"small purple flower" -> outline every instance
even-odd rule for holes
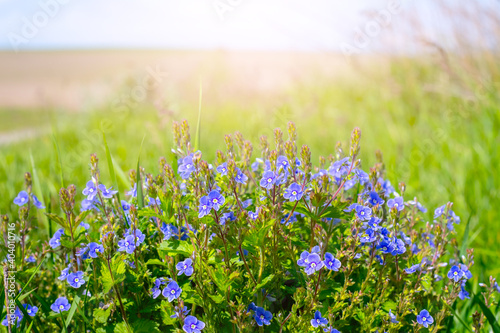
[[[299,184],[295,183],[292,183],[285,191],[283,195],[284,198],[290,201],[298,201],[302,198],[303,194],[302,188]]]
[[[197,319],[196,317],[190,315],[185,318],[184,322],[183,329],[186,333],[200,333],[203,328],[205,327],[205,323]]]
[[[227,163],[225,162],[223,163],[216,168],[216,171],[222,175],[223,176],[227,175]]]
[[[160,286],[166,283],[164,278],[157,278],[155,281],[153,288],[151,290],[152,296],[155,300],[161,293]]]
[[[40,209],[44,209],[45,207],[33,193],[32,195],[33,203],[36,208]]]
[[[271,321],[273,317],[271,313],[272,312],[267,311],[264,309],[260,307],[256,307],[254,317],[256,321],[258,326],[269,325],[270,325],[270,321]]]
[[[444,210],[445,212],[446,205],[442,205],[444,206],[441,206],[435,209],[434,215],[434,219],[436,219],[440,217],[442,214],[443,216]]]
[[[19,206],[23,206],[25,204],[29,201],[29,196],[27,192],[25,191],[21,191],[14,200],[14,203]]]
[[[129,191],[124,194],[134,197],[137,197],[137,186],[138,185],[134,184],[134,187]]]
[[[459,266],[463,273],[463,275],[465,279],[469,279],[472,278],[472,274],[466,265],[462,264],[459,264]]]
[[[99,244],[95,242],[92,242],[88,244],[89,254],[90,257],[93,258],[97,258],[99,254],[99,253],[103,253],[104,251],[103,245]]]
[[[424,310],[421,311],[419,315],[417,315],[417,320],[418,324],[422,325],[426,328],[434,322],[434,320],[432,316],[430,315],[428,311],[424,309]]]
[[[255,212],[250,211],[249,210],[248,215],[252,220],[257,220],[257,219],[259,215],[258,210]]]
[[[310,275],[320,270],[324,265],[324,264],[321,260],[320,256],[316,253],[312,253],[310,254],[309,254],[306,260],[307,260],[307,264],[305,267],[305,271],[307,275]]]
[[[416,272],[416,271],[420,269],[420,264],[416,264],[409,267],[410,268],[405,268],[404,271],[408,274],[412,274]]]
[[[36,261],[35,257],[32,255],[28,256],[30,257],[25,258],[25,261],[31,263],[35,263]]]
[[[225,198],[216,190],[212,190],[208,195],[208,199],[214,209],[214,210],[218,211],[225,201]]]
[[[192,259],[190,258],[188,258],[183,261],[178,263],[177,263],[176,267],[178,271],[179,271],[177,275],[181,275],[184,274],[187,276],[191,276],[193,273],[194,269],[192,265]]]
[[[128,214],[130,210],[131,206],[127,201],[123,200],[121,200],[121,204],[122,208],[126,215],[127,214]]]
[[[370,207],[366,207],[361,205],[357,205],[355,208],[356,212],[356,216],[361,220],[363,221],[366,220],[371,220],[372,210]]]
[[[96,186],[92,180],[87,182],[86,187],[82,192],[83,195],[87,196],[87,200],[93,201],[98,192],[98,190]]]
[[[175,299],[176,299],[181,295],[182,291],[182,290],[175,281],[172,281],[163,289],[162,294],[163,296],[168,298],[168,301],[171,302]]]
[[[68,311],[71,307],[66,297],[59,297],[50,307],[53,312],[59,313],[64,311]]]
[[[332,255],[331,253],[327,252],[324,256],[324,260],[323,262],[326,268],[330,270],[337,271],[338,271],[341,266],[341,262]]]
[[[36,306],[32,306],[28,304],[24,304],[25,309],[29,316],[34,317],[38,311],[38,307]]]
[[[397,197],[394,199],[389,199],[387,203],[388,207],[391,209],[395,209],[398,211],[402,211],[404,208],[404,201],[403,197]]]
[[[392,315],[392,311],[390,309],[389,311],[389,315],[391,323],[395,323],[396,324],[400,322],[398,321],[397,321],[396,317],[393,313]]]
[[[114,194],[118,193],[118,191],[113,191],[111,186],[108,190],[103,184],[100,184],[98,187],[101,192],[103,197],[108,199],[112,198]]]
[[[377,192],[373,191],[372,190],[369,194],[369,196],[368,203],[373,206],[380,205],[382,205],[385,201],[382,199],[380,197]]]
[[[189,314],[190,310],[189,311],[185,305],[183,308],[184,309],[179,309],[176,305],[174,315],[169,316],[172,318],[176,318],[180,317],[181,313],[183,316],[187,316]]]
[[[119,245],[118,251],[122,252],[124,251],[129,254],[132,254],[134,251],[136,247],[135,244],[135,237],[132,235],[127,235],[126,237],[118,242],[118,247]]]
[[[187,179],[189,178],[191,174],[195,169],[192,159],[192,154],[188,156],[187,156],[183,159],[181,161],[178,168],[178,172],[181,176],[182,179]]]
[[[311,325],[316,328],[319,327],[328,325],[328,321],[327,319],[322,317],[322,315],[320,311],[316,311],[314,317],[314,319],[311,319]]]
[[[79,272],[72,273],[67,276],[67,282],[74,288],[78,288],[85,284],[85,281],[83,277],[84,273],[81,271],[77,271]]]
[[[330,327],[324,328],[323,331],[327,333],[341,333],[341,332],[331,326]]]
[[[239,169],[237,169],[237,174],[235,178],[235,181],[238,183],[242,184],[246,184],[248,177]]]
[[[448,277],[456,282],[458,282],[464,277],[464,273],[457,265],[453,266],[447,274]]]
[[[61,245],[60,240],[61,235],[64,234],[64,229],[60,228],[62,229],[58,229],[53,236],[49,241],[49,245],[50,245],[53,250]]]
[[[459,293],[458,297],[462,300],[466,299],[464,298],[470,299],[470,294],[465,289],[463,284],[461,287],[461,291]]]
[[[68,276],[70,273],[70,266],[69,266],[61,271],[61,275],[57,278],[62,281],[66,280]]]
[[[277,169],[283,168],[283,170],[287,170],[289,166],[289,164],[288,160],[285,156],[281,155],[277,158],[277,160],[276,165],[277,163]]]
[[[208,196],[203,196],[201,199],[200,197],[199,213],[198,217],[201,218],[209,214],[212,207],[212,205],[210,201],[209,200]]]
[[[395,248],[395,244],[388,238],[383,238],[385,239],[381,240],[377,246],[377,249],[379,249],[384,253],[386,254],[391,253],[393,252]]]
[[[276,177],[273,171],[266,171],[263,175],[261,180],[260,181],[260,186],[265,188],[269,190],[272,189],[276,181]]]

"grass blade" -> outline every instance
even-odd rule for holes
[[[462,244],[460,251],[460,256],[466,255],[465,254],[467,249],[469,236],[470,228],[470,223],[472,216],[472,212],[469,216],[464,233]]]
[[[81,300],[80,296],[77,295],[76,294],[72,304],[69,312],[66,318],[66,320],[64,324],[65,327],[64,328],[66,331],[76,311],[80,300]]]
[[[64,177],[62,163],[60,151],[57,139],[56,140],[55,133],[52,137],[54,145],[56,152],[56,156],[58,161],[59,167],[59,171],[61,182],[61,187],[65,187],[64,184]]]
[[[138,205],[140,209],[144,208],[144,199],[142,185],[142,180],[140,174],[140,157],[145,137],[145,134],[142,141],[140,149],[137,164],[137,168],[136,183],[137,197]]]
[[[201,79],[200,79],[199,98],[199,106],[197,124],[195,138],[195,151],[198,151],[200,148],[200,138],[201,120],[201,116],[202,96],[202,86]]]
[[[444,304],[449,308],[451,313],[456,317],[468,332],[473,333],[472,329],[470,329],[466,323],[460,316],[456,311],[456,309],[455,309],[450,306],[445,302]],[[449,328],[450,330],[450,327]]]
[[[110,151],[106,140],[105,134],[106,133],[102,132],[103,136],[103,138],[106,154],[107,161],[108,163],[108,167],[111,179],[115,188],[118,192],[117,194],[118,202],[121,202],[120,197],[120,192],[114,167],[113,159],[112,159]]]
[[[43,263],[44,263],[45,259],[45,257],[36,268],[32,275],[31,276],[26,284],[24,285],[22,290],[23,290],[28,287],[31,281],[34,277]],[[16,301],[20,298],[21,294],[19,292],[18,294],[14,300]]]
[[[38,200],[42,203],[43,206],[45,206],[44,198],[40,183],[38,176],[37,171],[32,153],[30,152],[30,156],[32,167],[32,182],[37,195]],[[49,231],[49,221],[46,215],[44,214],[37,214],[40,216],[41,215],[43,221],[47,231],[48,229]]]

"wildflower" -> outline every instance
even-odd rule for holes
[[[31,256],[25,258],[25,261],[31,263],[35,263],[36,261],[35,257],[33,255],[29,255]]]
[[[372,210],[371,208],[360,205],[357,205],[355,208],[356,212],[356,216],[361,220],[363,221],[366,220],[371,220]]]
[[[189,314],[190,310],[189,311],[185,305],[183,308],[184,309],[180,309],[177,305],[175,308],[175,313],[169,317],[173,318],[177,318],[182,314],[183,316],[187,316],[185,315]]]
[[[443,216],[444,210],[445,212],[446,205],[442,205],[444,206],[441,206],[435,209],[434,215],[434,219],[436,219],[440,217],[442,214]]]
[[[66,280],[68,276],[70,273],[70,266],[68,266],[68,267],[62,270],[61,275],[57,278],[62,281]]]
[[[191,154],[182,159],[180,163],[178,168],[178,172],[180,175],[182,179],[188,179],[195,168],[192,159],[193,154]]]
[[[87,196],[87,200],[93,201],[98,192],[98,190],[96,186],[92,180],[87,182],[86,187],[82,192],[83,195]]]
[[[459,266],[463,273],[463,275],[465,279],[469,279],[472,278],[472,274],[466,265],[462,264],[459,264]]]
[[[307,256],[307,257],[305,261],[306,262],[305,271],[307,275],[310,275],[321,269],[324,265],[324,264],[321,260],[320,256],[316,253],[312,253]]]
[[[322,326],[326,326],[328,325],[328,321],[327,319],[322,317],[321,312],[317,310],[315,313],[314,318],[315,319],[311,319],[311,325],[316,328]]]
[[[85,280],[83,278],[84,273],[80,271],[77,272],[73,273],[72,273],[67,276],[67,282],[74,288],[78,288],[85,284]]]
[[[463,284],[462,283],[461,290],[459,293],[458,297],[462,300],[466,299],[464,298],[470,299],[470,296],[469,292],[466,291]]]
[[[276,164],[277,164],[277,169],[279,169],[281,168],[286,171],[288,169],[289,165],[288,159],[285,156],[281,155],[279,156],[278,156]]]
[[[217,172],[219,173],[223,176],[227,175],[227,164],[225,161],[223,164],[219,165],[216,169]]]
[[[341,333],[341,332],[331,326],[330,327],[324,328],[323,331],[329,333]]]
[[[289,200],[290,201],[298,201],[302,198],[303,194],[302,187],[296,183],[292,183],[285,191],[283,195],[285,199]]]
[[[380,249],[383,253],[388,254],[386,253],[391,253],[395,250],[395,246],[393,242],[388,238],[383,238],[385,239],[381,240],[377,246],[377,249]]]
[[[398,320],[397,322],[396,316],[393,314],[392,313],[390,309],[389,311],[389,315],[391,323],[395,323],[396,324],[400,322]]]
[[[338,271],[341,266],[341,262],[337,259],[330,253],[326,252],[328,253],[325,253],[324,260],[323,262],[326,268],[330,270],[337,271]]]
[[[246,184],[248,177],[239,169],[237,169],[237,174],[235,178],[235,181],[238,183],[242,184]]]
[[[124,214],[128,214],[130,210],[131,206],[127,201],[123,200],[121,200],[121,206],[123,210],[126,213]]]
[[[90,226],[89,224],[82,221],[79,225],[81,227],[85,229],[86,230],[87,230],[91,227]]]
[[[418,324],[422,325],[426,328],[434,322],[434,320],[432,316],[430,315],[428,311],[424,309],[424,310],[421,311],[419,315],[417,315],[417,320]]]
[[[427,211],[427,210],[421,203],[417,201],[417,198],[414,198],[414,200],[411,200],[407,202],[410,205],[415,205],[419,211],[420,210],[422,213],[426,213]]]
[[[108,199],[113,197],[114,194],[118,193],[118,191],[113,191],[110,186],[109,190],[108,188],[107,190],[105,186],[106,185],[100,184],[98,187],[101,192],[103,197]]]
[[[265,188],[266,189],[270,190],[274,186],[276,179],[276,177],[273,171],[266,171],[263,175],[261,180],[260,181],[260,186]]]
[[[68,311],[71,307],[67,298],[65,297],[59,297],[50,307],[53,312],[59,313],[64,311]]]
[[[218,211],[225,201],[225,199],[217,190],[213,190],[209,193],[208,198],[208,199],[212,207],[213,208],[217,211]]]
[[[447,275],[448,277],[449,278],[454,280],[455,282],[459,282],[462,278],[464,276],[464,272],[457,266],[455,264],[450,270]]]
[[[405,268],[404,271],[408,274],[412,274],[416,272],[416,271],[420,269],[420,264],[415,264],[408,268]]]
[[[153,299],[156,299],[161,293],[160,286],[166,283],[164,278],[157,278],[155,281],[153,288],[151,290],[152,295]]]
[[[372,190],[369,194],[369,198],[367,202],[373,206],[380,205],[382,205],[385,201],[382,199],[380,197],[377,192],[373,191]]]
[[[397,197],[394,199],[389,199],[387,203],[388,207],[392,209],[394,209],[398,211],[402,211],[404,208],[404,201],[403,197]]]
[[[104,246],[95,242],[92,242],[88,244],[89,254],[90,257],[93,258],[97,258],[99,253],[103,253],[104,251]]]
[[[175,281],[172,281],[163,289],[162,294],[163,296],[168,298],[168,301],[171,302],[175,299],[176,299],[181,295],[182,291],[182,290]]]
[[[190,258],[188,258],[183,261],[178,263],[177,263],[176,267],[179,271],[177,275],[180,275],[185,274],[186,276],[190,276],[192,275],[194,270],[192,266],[192,259]]]
[[[137,197],[137,186],[138,185],[134,184],[134,187],[129,191],[124,194],[134,197]]]
[[[220,223],[221,225],[225,225],[226,221],[235,221],[236,219],[236,215],[235,217],[234,212],[230,211],[232,212],[224,213],[220,218]]]
[[[133,235],[127,235],[126,237],[118,242],[118,247],[119,245],[118,251],[122,252],[123,251],[124,251],[129,254],[132,254],[134,251],[136,247],[135,243],[135,239]]]
[[[34,317],[38,311],[38,307],[36,306],[32,306],[28,304],[24,304],[25,309],[29,316]]]
[[[249,211],[248,214],[248,215],[252,220],[256,220],[257,219],[259,215],[258,210],[256,210],[256,212]]]
[[[45,208],[41,202],[39,200],[33,193],[32,196],[33,204],[36,208],[40,209],[44,209]]]
[[[190,315],[186,317],[184,321],[183,330],[188,333],[200,333],[203,328],[205,327],[205,323],[197,319],[196,317]]]
[[[64,229],[62,228],[60,229],[58,229],[53,236],[49,241],[49,245],[50,245],[52,249],[54,249],[60,246],[61,243],[60,242],[61,235],[64,234]]]
[[[29,201],[29,196],[27,192],[23,190],[24,191],[19,192],[19,193],[15,199],[14,198],[14,203],[19,206],[23,206],[25,204]]]
[[[212,209],[212,205],[210,201],[209,200],[208,196],[204,196],[200,198],[199,213],[198,217],[201,218],[209,214],[211,209]]]
[[[271,321],[273,317],[271,313],[272,312],[267,311],[264,309],[260,307],[256,307],[254,317],[256,321],[258,326],[269,325],[270,325],[270,321]]]
[[[19,327],[22,320],[24,316],[23,314],[17,306],[13,314],[11,314],[11,316],[14,316],[10,318],[11,323],[13,323],[17,322],[17,327]],[[1,324],[4,326],[8,326],[9,324],[9,320],[6,316],[2,322]]]

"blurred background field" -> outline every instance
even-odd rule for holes
[[[194,136],[198,115],[200,88],[202,92],[200,147],[205,159],[213,162],[215,150],[224,148],[224,135],[238,131],[253,142],[256,157],[260,135],[271,137],[273,129],[294,121],[299,131],[299,143],[310,145],[315,159],[334,153],[336,141],[342,141],[346,149],[353,127],[360,127],[362,134],[361,158],[365,171],[375,163],[375,150],[382,150],[389,179],[393,185],[403,182],[407,185],[405,199],[416,197],[429,209],[427,214],[430,222],[435,208],[451,201],[462,222],[457,228],[457,240],[475,249],[476,263],[472,271],[476,282],[486,282],[489,275],[500,278],[500,167],[500,56],[498,48],[500,39],[500,7],[482,7],[483,1],[475,1],[476,8],[440,0],[435,10],[448,19],[454,30],[423,39],[427,16],[415,17],[408,8],[402,16],[408,30],[389,29],[376,39],[378,46],[354,55],[348,55],[338,50],[131,50],[26,50],[21,52],[3,51],[0,55],[0,213],[14,216],[17,211],[12,201],[23,186],[23,173],[36,169],[46,203],[56,206],[61,164],[65,184],[74,183],[81,191],[89,177],[89,154],[96,152],[102,163],[106,163],[102,132],[118,167],[120,192],[129,190],[128,171],[135,167],[143,137],[141,163],[148,172],[156,173],[159,156],[169,157],[172,146],[171,122],[188,118]],[[387,41],[404,40],[399,48],[383,49]],[[103,179],[109,179],[106,166],[102,164]],[[409,45],[413,48],[407,52],[399,52]],[[46,235],[46,230],[39,230],[41,237]]]

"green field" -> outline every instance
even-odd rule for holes
[[[260,135],[272,136],[272,130],[277,127],[285,129],[288,121],[295,121],[299,134],[299,143],[310,145],[315,159],[334,153],[336,142],[341,141],[347,149],[350,133],[355,126],[362,130],[362,164],[366,171],[375,161],[375,150],[382,150],[389,178],[394,186],[402,181],[407,184],[406,199],[416,197],[429,209],[428,218],[431,223],[434,209],[450,201],[454,202],[454,210],[463,220],[457,231],[457,241],[462,242],[468,221],[467,245],[475,249],[476,263],[472,270],[476,282],[486,282],[489,275],[500,276],[500,266],[497,261],[500,254],[500,179],[498,175],[500,160],[500,62],[471,59],[453,59],[447,68],[434,59],[390,59],[386,70],[359,73],[346,79],[316,76],[314,80],[298,83],[284,93],[265,98],[231,95],[211,99],[209,88],[204,90],[201,115],[200,146],[206,160],[215,161],[215,150],[224,148],[224,134],[239,131],[257,147]],[[38,127],[47,129],[25,140],[17,139],[0,146],[0,213],[14,216],[18,209],[11,201],[23,187],[23,174],[36,168],[44,199],[53,207],[57,205],[57,192],[61,185],[60,164],[65,184],[74,183],[80,191],[89,177],[89,155],[95,152],[104,162],[105,156],[102,135],[104,131],[112,153],[120,168],[119,177],[120,191],[129,190],[128,170],[135,167],[143,136],[144,140],[141,162],[148,172],[156,173],[159,156],[171,157],[172,137],[171,120],[188,119],[191,125],[191,135],[194,139],[198,112],[198,96],[188,99],[177,100],[176,113],[160,112],[148,101],[127,110],[103,106],[90,111],[69,114],[61,109],[22,110],[0,109],[0,130]],[[38,230],[41,239],[45,240],[46,230]],[[103,180],[109,176],[104,170]]]

